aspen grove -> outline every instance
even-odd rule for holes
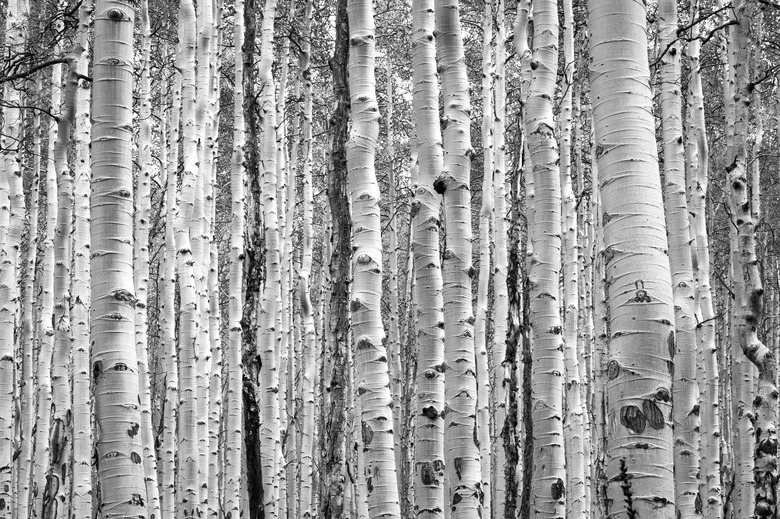
[[[0,8],[0,519],[780,519],[778,454],[780,339],[780,5],[776,0],[3,0]]]

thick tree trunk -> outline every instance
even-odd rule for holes
[[[672,444],[672,427],[667,421],[671,411],[671,376],[675,346],[673,296],[668,258],[664,253],[667,243],[655,140],[655,127],[652,115],[646,33],[646,8],[643,4],[618,2],[611,0],[590,0],[589,5],[590,49],[595,145],[604,229],[604,254],[609,321],[608,325],[609,350],[606,374],[606,418],[608,423],[606,445],[607,511],[613,518],[652,517],[670,519],[675,516]],[[635,65],[626,68],[627,60]]]
[[[145,504],[146,492],[142,460],[142,445],[140,431],[138,368],[134,339],[134,306],[132,258],[133,191],[132,180],[132,78],[134,10],[128,4],[112,0],[98,0],[95,14],[95,38],[93,66],[92,190],[91,199],[91,325],[92,353],[91,357],[96,419],[99,435],[97,439],[97,461],[103,517],[148,517]]]

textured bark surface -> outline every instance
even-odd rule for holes
[[[0,518],[6,519],[11,517],[16,497],[13,489],[14,473],[12,462],[16,448],[15,443],[14,415],[15,319],[19,302],[18,274],[20,245],[24,225],[25,201],[22,178],[21,161],[22,112],[18,107],[20,100],[19,86],[10,82],[5,85],[2,130],[0,162],[0,189],[5,188],[0,195],[0,204],[3,208],[0,218]],[[5,44],[11,53],[21,52],[25,41],[27,6],[23,0],[13,0],[8,2],[5,21]]]
[[[417,381],[418,393],[415,409],[415,446],[414,502],[417,517],[424,519],[443,518],[445,505],[444,498],[444,347],[442,281],[440,253],[440,227],[441,199],[434,190],[434,184],[442,167],[443,155],[439,116],[439,109],[435,54],[433,0],[415,0],[412,7],[414,44],[412,55],[414,89],[413,94],[414,120],[418,146],[417,154],[419,179],[414,194],[411,213],[413,231],[412,246],[414,269],[418,355]]]
[[[132,256],[133,197],[132,174],[132,80],[134,8],[130,3],[113,0],[98,0],[95,13],[95,46],[93,57],[93,93],[91,231],[91,307],[90,318],[92,345],[91,368],[95,402],[98,479],[100,484],[101,509],[104,518],[147,517],[140,425],[138,367],[134,339],[134,305]]]
[[[698,387],[696,381],[696,344],[694,307],[695,299],[687,195],[685,187],[685,152],[683,144],[682,104],[681,89],[678,83],[681,72],[680,45],[677,41],[677,3],[673,0],[664,0],[659,3],[658,15],[661,48],[667,51],[661,58],[661,110],[664,160],[663,167],[665,204],[674,299],[676,342],[673,390],[675,502],[679,519],[701,517],[699,445],[699,418]]]
[[[244,63],[243,55],[237,52],[235,58],[233,129],[233,145],[230,170],[232,223],[230,231],[230,255],[228,319],[228,342],[226,354],[227,391],[225,401],[225,429],[224,488],[225,518],[234,519],[240,517],[241,503],[242,416],[242,325],[243,283],[245,215],[245,193],[246,173],[244,163],[245,128],[244,109],[243,67]],[[236,49],[242,48],[244,33],[244,0],[237,0],[235,5],[236,13],[234,25],[234,45]]]
[[[553,100],[558,62],[558,14],[556,1],[535,1],[533,5],[534,32],[530,68],[531,77],[523,116],[527,139],[534,193],[533,204],[533,222],[529,232],[533,253],[529,273],[530,289],[530,324],[533,337],[531,390],[533,422],[533,473],[531,487],[531,506],[536,517],[557,517],[565,515],[566,481],[563,428],[561,417],[563,413],[564,364],[561,307],[558,284],[561,267],[561,186],[558,147],[554,135]]]
[[[672,443],[672,427],[667,421],[671,411],[671,377],[675,344],[672,290],[668,258],[664,252],[667,243],[655,140],[655,127],[652,115],[645,25],[646,7],[638,2],[624,3],[611,0],[591,0],[589,4],[590,54],[594,64],[590,69],[595,133],[594,154],[597,160],[604,240],[604,256],[609,324],[609,348],[606,373],[606,444],[607,512],[614,518],[651,517],[671,519],[675,515]],[[626,60],[634,66],[625,67]]]
[[[349,345],[349,289],[351,246],[351,223],[348,210],[346,146],[349,115],[349,87],[347,79],[347,63],[349,44],[349,31],[347,13],[347,0],[339,0],[336,9],[336,38],[334,55],[330,62],[335,101],[335,108],[328,123],[330,160],[327,181],[328,197],[331,219],[331,231],[329,267],[331,284],[329,298],[329,311],[325,333],[327,337],[327,369],[324,373],[323,393],[327,393],[327,403],[321,410],[324,417],[321,434],[322,457],[321,468],[320,510],[325,519],[337,519],[347,513],[344,508],[344,495],[346,491],[346,441],[345,437],[347,394],[347,356]]]
[[[437,0],[435,5],[437,52],[442,84],[444,161],[442,172],[434,185],[437,192],[443,195],[446,233],[443,260],[443,297],[447,303],[444,308],[445,358],[445,458],[450,487],[449,498],[452,519],[471,517],[481,512],[482,500],[480,457],[476,429],[476,411],[477,389],[474,343],[474,319],[471,302],[471,278],[475,272],[472,263],[472,242],[470,177],[472,153],[470,129],[470,104],[458,0]]]
[[[709,240],[706,217],[706,202],[708,186],[709,153],[705,123],[704,103],[700,63],[700,45],[698,41],[698,28],[693,26],[687,54],[691,71],[688,117],[688,141],[686,146],[690,219],[695,238],[694,273],[697,284],[696,301],[700,314],[696,328],[697,346],[704,360],[704,376],[707,383],[699,386],[701,404],[701,497],[703,505],[702,516],[713,519],[720,519],[723,515],[723,501],[721,479],[720,443],[721,433],[719,386],[721,377],[718,364],[718,347],[716,343],[715,315],[710,277],[710,263]],[[700,11],[700,2],[692,2],[691,16],[696,17]]]

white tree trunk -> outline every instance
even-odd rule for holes
[[[138,364],[134,341],[134,306],[132,256],[133,193],[132,178],[132,52],[134,12],[130,5],[112,0],[98,0],[95,13],[95,38],[93,60],[93,94],[91,228],[91,306],[90,319],[92,347],[91,361],[95,403],[97,456],[102,511],[105,518],[120,517],[147,518],[140,426]]]
[[[667,243],[657,157],[647,55],[646,8],[643,4],[618,2],[614,0],[591,0],[589,4],[590,52],[590,70],[595,136],[594,154],[597,160],[604,230],[604,256],[609,323],[609,347],[606,375],[606,446],[607,512],[615,519],[650,516],[660,519],[671,519],[675,516],[672,444],[672,427],[667,421],[671,411],[671,372],[675,347],[673,301],[669,261],[664,252]],[[627,60],[634,66],[625,67]]]
[[[363,474],[357,478],[366,485],[368,513],[369,517],[401,518],[394,452],[393,422],[387,352],[383,343],[384,332],[381,315],[382,271],[382,244],[378,185],[375,172],[375,159],[379,126],[379,118],[374,71],[375,61],[375,31],[373,6],[369,0],[349,0],[347,4],[350,48],[348,65],[353,127],[346,145],[346,158],[348,173],[348,194],[350,202],[353,236],[352,270],[354,280],[350,296],[350,307],[355,356],[360,431],[362,446]]]

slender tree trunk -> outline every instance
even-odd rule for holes
[[[690,519],[701,515],[701,503],[699,493],[699,443],[698,388],[696,382],[696,345],[694,305],[695,301],[687,199],[685,185],[685,155],[682,122],[682,101],[679,83],[681,76],[681,48],[677,38],[677,3],[673,0],[662,0],[659,4],[659,27],[661,48],[667,52],[661,57],[661,110],[664,158],[664,192],[674,299],[676,342],[673,390],[675,502],[679,519]]]
[[[311,20],[313,8],[313,0],[307,0],[303,18],[305,22],[303,31],[299,66],[303,84],[302,139],[303,174],[302,187],[303,222],[303,249],[298,283],[299,287],[299,303],[303,326],[302,388],[300,465],[299,518],[308,519],[314,516],[313,503],[313,490],[314,466],[312,457],[314,445],[315,411],[315,400],[314,388],[316,360],[316,333],[310,286],[310,280],[313,258],[313,223],[314,209],[312,167],[313,158],[312,145],[312,114],[313,108],[310,60],[311,56]]]
[[[413,0],[412,12],[414,43],[412,50],[413,82],[413,108],[416,139],[418,144],[419,179],[417,183],[411,209],[413,231],[412,240],[415,286],[414,298],[417,304],[418,353],[416,382],[417,392],[415,411],[415,447],[414,503],[418,519],[433,519],[443,517],[443,510],[450,507],[444,501],[444,383],[444,352],[442,278],[440,254],[440,221],[441,201],[433,188],[443,163],[435,53],[433,0]]]
[[[608,425],[606,443],[607,511],[613,518],[651,517],[671,519],[675,515],[672,443],[672,428],[666,420],[671,411],[671,375],[675,345],[673,298],[668,258],[664,253],[667,243],[655,140],[655,127],[652,115],[646,33],[646,7],[640,3],[618,4],[613,0],[591,0],[589,4],[590,52],[592,63],[590,69],[595,137],[595,154],[599,173],[604,233],[609,349],[606,376],[606,416]],[[629,167],[624,157],[633,157]],[[625,67],[626,60],[635,66]],[[631,109],[616,110],[618,106]]]
[[[502,436],[510,431],[506,428],[512,367],[506,360],[509,313],[509,297],[507,281],[508,271],[507,245],[506,170],[505,130],[506,124],[506,89],[505,64],[506,60],[505,7],[504,0],[497,0],[495,15],[496,30],[495,41],[494,101],[494,158],[493,177],[494,195],[493,226],[493,244],[494,256],[493,279],[494,312],[493,325],[493,339],[490,350],[492,379],[492,390],[495,395],[492,408],[493,424],[493,437],[492,448],[494,478],[493,499],[494,516],[501,519],[505,516],[505,503],[508,487],[513,487],[514,470],[506,471],[508,464]]]
[[[474,343],[473,317],[471,301],[472,253],[470,169],[472,155],[469,114],[470,105],[458,0],[436,0],[435,5],[439,66],[441,72],[444,116],[443,121],[444,160],[442,173],[433,185],[437,192],[443,195],[446,235],[443,259],[443,297],[448,303],[444,308],[445,352],[446,375],[445,380],[445,405],[449,408],[445,416],[446,465],[450,486],[450,500],[453,519],[472,517],[481,512],[482,498],[479,446],[475,441],[477,388]]]
[[[175,302],[176,280],[176,260],[175,225],[177,209],[176,199],[179,153],[178,154],[182,75],[179,71],[174,71],[169,118],[171,127],[167,139],[165,206],[166,210],[163,296],[163,323],[162,327],[165,367],[166,365],[165,392],[162,416],[162,444],[160,448],[161,484],[161,519],[174,519],[178,500],[176,481],[177,479],[176,455],[178,444],[177,426],[179,411],[179,375],[178,356],[176,346],[176,315]]]
[[[24,227],[25,197],[23,188],[19,142],[23,132],[20,91],[15,84],[9,82],[5,84],[2,135],[0,140],[1,156],[0,174],[7,185],[7,204],[0,198],[0,204],[9,208],[7,224],[0,223],[0,518],[10,518],[15,508],[16,497],[13,493],[14,440],[15,336],[15,321],[19,295],[17,273],[22,232]],[[27,4],[22,0],[10,0],[6,12],[5,42],[9,53],[21,52],[24,44],[27,19]]]
[[[99,433],[97,440],[97,459],[103,517],[148,517],[145,504],[146,492],[144,481],[140,427],[138,364],[134,341],[134,305],[132,259],[132,220],[133,216],[131,134],[132,106],[132,36],[135,12],[126,4],[112,0],[99,0],[96,7],[93,99],[91,226],[91,310],[90,315],[92,347],[91,358],[96,420]]]
[[[76,94],[75,133],[74,235],[73,242],[74,252],[71,309],[73,362],[73,416],[72,420],[73,440],[73,449],[71,517],[92,517],[92,440],[92,409],[90,379],[90,332],[89,311],[91,305],[90,282],[91,249],[90,244],[90,199],[91,181],[90,158],[90,99],[91,87],[84,77],[88,74],[89,58],[89,28],[93,5],[91,0],[82,3],[79,9],[79,29],[77,41],[81,48],[76,63],[80,83]]]
[[[563,4],[564,26],[564,75],[565,81],[560,120],[560,169],[564,243],[562,258],[564,270],[564,351],[566,382],[566,422],[564,431],[566,450],[567,475],[566,485],[567,489],[566,516],[575,518],[584,517],[587,506],[585,473],[586,469],[584,413],[586,408],[582,402],[583,393],[581,387],[584,382],[580,377],[580,359],[578,355],[579,281],[579,272],[582,267],[578,260],[579,251],[576,201],[572,186],[572,152],[573,148],[572,131],[573,101],[575,69],[575,25],[571,0],[565,0]]]
[[[276,478],[280,449],[279,412],[277,394],[279,390],[279,369],[278,334],[276,324],[278,303],[281,298],[281,266],[278,217],[275,85],[272,75],[274,23],[276,0],[267,0],[263,12],[261,31],[261,44],[258,80],[261,87],[259,100],[261,117],[260,136],[260,159],[262,166],[262,197],[265,250],[265,270],[266,276],[258,311],[258,346],[263,373],[260,377],[260,393],[261,427],[260,431],[265,517],[273,519],[279,515],[279,486]]]
[[[477,386],[477,439],[479,443],[482,480],[480,484],[484,493],[483,514],[487,517],[491,517],[491,461],[490,406],[491,384],[489,368],[487,342],[488,338],[488,293],[490,284],[491,238],[490,232],[493,215],[493,119],[493,88],[492,63],[493,27],[492,1],[487,1],[482,17],[482,137],[483,167],[482,198],[479,216],[479,266],[474,333]]]
[[[242,371],[241,366],[242,332],[243,277],[242,277],[244,249],[245,188],[246,176],[244,161],[245,130],[243,81],[244,77],[244,57],[236,51],[234,79],[233,144],[230,175],[231,189],[231,206],[230,253],[228,321],[229,334],[227,352],[227,394],[225,404],[226,451],[224,484],[225,488],[225,517],[239,518],[241,507],[242,411]],[[238,0],[235,5],[236,13],[234,20],[234,48],[239,49],[244,46],[244,0]]]
[[[155,440],[152,424],[151,393],[149,374],[147,337],[148,333],[148,317],[147,313],[148,299],[149,261],[149,225],[151,214],[151,176],[154,165],[152,154],[152,122],[150,64],[151,54],[151,29],[149,15],[148,0],[142,0],[140,9],[142,42],[141,57],[142,64],[139,108],[139,166],[135,210],[135,294],[136,298],[135,311],[135,342],[138,359],[141,417],[141,433],[143,449],[143,461],[146,484],[146,501],[149,517],[160,517],[159,491],[157,477],[157,459],[154,446]]]
[[[52,394],[52,359],[55,343],[55,335],[53,314],[54,310],[55,250],[55,238],[57,222],[57,189],[56,170],[54,160],[54,147],[57,140],[57,124],[53,121],[49,123],[48,138],[47,163],[45,181],[46,208],[44,220],[45,230],[41,268],[41,280],[40,309],[38,315],[38,335],[39,339],[37,369],[37,409],[33,472],[32,478],[33,484],[34,506],[31,512],[34,517],[42,517],[43,512],[47,470],[50,463],[50,437]],[[51,107],[52,113],[59,113],[62,95],[61,88],[62,66],[57,64],[52,67]]]
[[[383,343],[384,333],[381,316],[382,273],[382,247],[378,184],[375,172],[375,158],[379,126],[379,115],[374,75],[375,53],[375,32],[373,6],[369,0],[349,0],[347,6],[350,45],[348,67],[348,74],[353,127],[346,145],[346,157],[353,236],[352,270],[354,279],[350,296],[350,307],[353,337],[355,346],[356,384],[365,467],[363,472],[366,485],[369,518],[400,517],[400,510],[394,451],[392,404],[386,348]]]
[[[347,0],[339,0],[336,7],[335,20],[336,27],[335,52],[330,62],[335,102],[335,109],[329,120],[329,147],[330,159],[327,184],[331,221],[329,268],[330,280],[329,308],[325,338],[327,342],[326,366],[324,368],[322,416],[324,417],[321,444],[323,473],[321,477],[320,506],[322,517],[326,519],[342,518],[349,511],[344,509],[344,495],[347,491],[345,466],[346,456],[346,441],[345,437],[347,394],[347,350],[349,346],[349,316],[348,312],[351,245],[350,241],[351,223],[348,211],[346,145],[349,111],[349,86],[347,80],[347,59],[349,47],[349,30],[347,14]]]
[[[720,417],[720,376],[716,338],[716,325],[710,277],[710,263],[709,240],[706,217],[706,203],[708,184],[709,152],[706,131],[701,69],[700,64],[700,44],[698,40],[698,26],[694,25],[687,51],[691,72],[689,87],[691,102],[688,108],[689,139],[687,153],[690,158],[688,169],[689,200],[691,224],[695,234],[695,275],[697,282],[696,298],[701,314],[696,330],[698,346],[703,355],[706,386],[698,388],[704,397],[701,407],[701,457],[702,485],[701,498],[703,506],[702,516],[712,519],[720,519],[723,514],[723,502],[720,463],[720,439],[722,435]],[[695,19],[700,13],[700,2],[693,2],[690,16]]]
[[[312,146],[312,86],[310,62],[311,54],[311,19],[313,7],[313,0],[307,0],[304,15],[304,25],[299,63],[300,72],[303,84],[302,139],[303,174],[302,189],[303,221],[303,249],[298,283],[299,287],[299,301],[303,327],[302,389],[300,463],[299,518],[308,519],[314,516],[313,506],[313,492],[314,466],[312,457],[314,445],[315,409],[314,385],[316,361],[316,333],[310,286],[310,280],[313,258],[313,222],[314,210],[312,168],[313,157]]]
[[[68,57],[68,69],[65,82],[63,106],[57,122],[57,137],[53,150],[57,189],[57,210],[54,240],[54,292],[55,304],[52,318],[54,323],[54,349],[52,361],[52,389],[51,428],[49,432],[50,464],[44,491],[43,510],[44,517],[58,518],[68,515],[70,497],[69,478],[61,476],[68,472],[72,450],[72,437],[69,430],[72,413],[71,403],[70,362],[71,356],[70,297],[72,246],[71,240],[73,209],[73,181],[68,162],[71,131],[75,116],[76,93],[78,84],[73,53]]]
[[[195,10],[191,0],[186,0],[181,3],[179,15],[180,51],[177,64],[182,71],[182,150],[183,168],[181,176],[181,192],[175,224],[175,241],[180,303],[178,333],[179,358],[178,463],[177,515],[180,519],[195,516],[203,512],[200,508],[199,490],[201,466],[198,445],[198,404],[197,379],[198,337],[197,330],[198,314],[195,263],[198,259],[194,254],[190,226],[194,218],[194,209],[198,179],[196,118],[195,37]]]
[[[40,115],[36,110],[32,120],[33,143],[32,148],[32,160],[28,222],[27,256],[24,277],[24,297],[22,303],[22,333],[21,337],[23,350],[21,392],[21,443],[18,461],[16,511],[17,517],[28,518],[33,496],[31,492],[31,477],[32,473],[35,417],[35,374],[38,369],[33,367],[37,333],[35,310],[36,264],[39,239],[38,234],[38,218],[40,171],[41,134]],[[39,76],[36,80],[35,92],[40,93],[41,82]],[[74,431],[77,419],[83,424],[83,414],[77,418],[74,414]],[[91,416],[91,409],[87,406],[87,424]],[[74,400],[74,413],[84,410],[77,408]],[[91,442],[87,454],[91,458]],[[87,190],[87,208],[89,194]],[[88,368],[88,350],[87,352],[87,370]],[[88,388],[89,380],[85,382]]]
[[[539,517],[561,517],[565,514],[566,481],[563,429],[562,425],[564,357],[558,281],[561,268],[561,194],[558,150],[554,135],[553,102],[558,57],[557,44],[559,31],[557,4],[550,0],[540,0],[533,3],[534,29],[531,81],[525,107],[524,120],[534,185],[534,216],[530,234],[533,245],[533,258],[529,275],[531,284],[530,303],[530,323],[533,334],[532,365],[533,453],[532,508]]]
[[[763,320],[763,287],[756,254],[755,221],[754,216],[757,211],[754,207],[758,184],[750,185],[747,166],[747,146],[750,94],[748,61],[749,23],[756,9],[749,4],[738,1],[734,5],[738,21],[735,32],[735,117],[735,139],[734,162],[727,167],[730,190],[731,209],[734,218],[737,250],[732,250],[734,278],[741,280],[736,293],[736,339],[747,359],[758,369],[758,390],[752,403],[754,415],[754,462],[753,473],[755,489],[755,500],[753,514],[757,517],[776,517],[776,487],[778,479],[777,460],[777,436],[776,432],[777,412],[776,363],[772,350],[762,343],[758,336],[757,331]]]

